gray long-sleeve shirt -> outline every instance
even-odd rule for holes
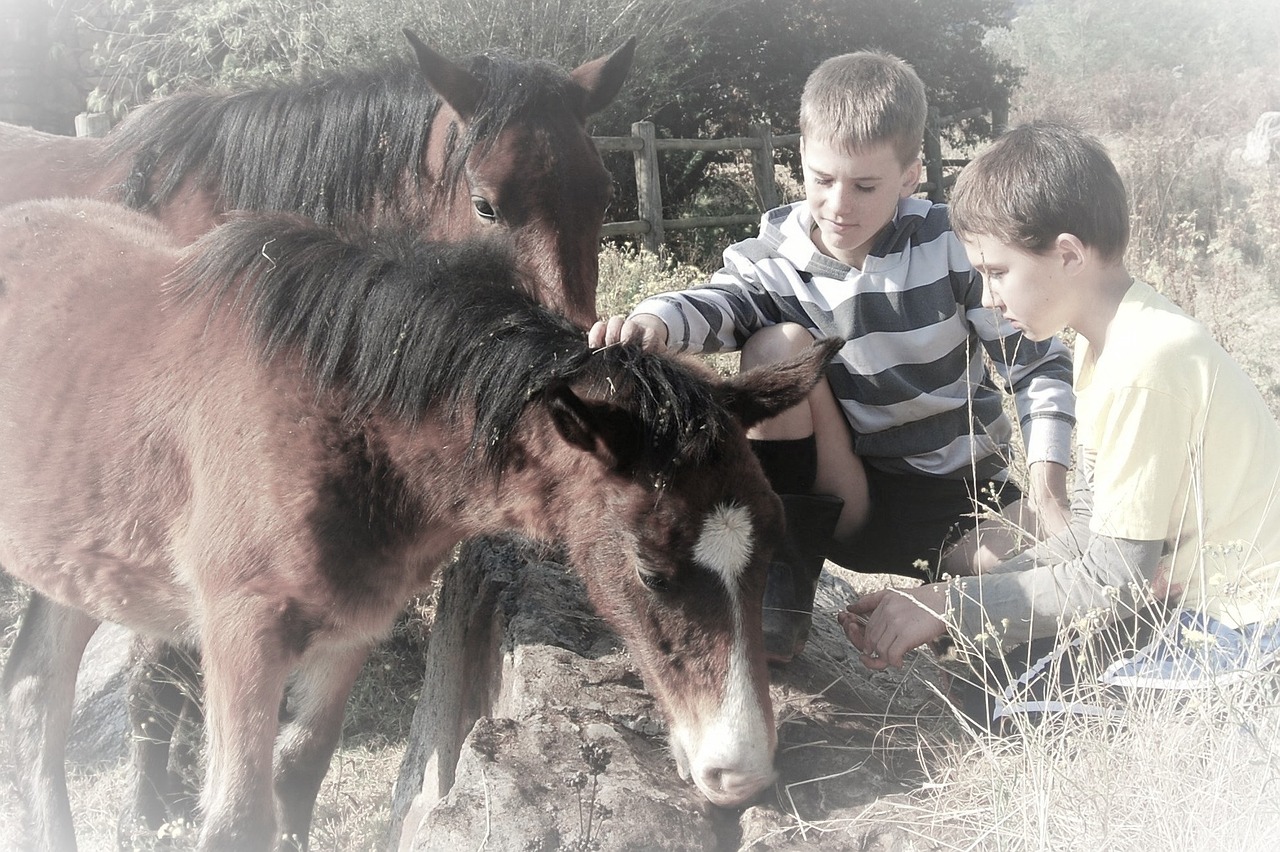
[[[1107,622],[1136,613],[1150,604],[1164,546],[1163,541],[1142,541],[1097,535],[1089,529],[1092,511],[1092,469],[1083,461],[1077,466],[1072,494],[1072,519],[1067,529],[980,576],[955,578],[949,581],[947,622],[960,636],[989,651],[1002,651],[1037,638],[1055,635],[1061,626],[1098,621]]]

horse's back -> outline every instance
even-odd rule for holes
[[[103,141],[98,138],[61,136],[42,132],[29,128],[0,122],[0,205],[27,200],[75,196],[109,196],[112,186],[124,176],[117,175],[103,155]]]
[[[173,265],[178,252],[168,235],[155,220],[122,207],[87,198],[60,198],[17,203],[0,209],[0,263],[4,284],[0,292],[0,317],[4,318],[5,351],[10,363],[36,335],[30,330],[55,323],[68,331],[84,332],[75,323],[103,326],[110,317],[139,308],[128,304],[130,288],[144,298],[157,288],[143,282]],[[25,317],[24,326],[14,326],[10,316]],[[57,310],[61,301],[69,302],[70,313]]]
[[[134,314],[134,322],[145,321],[140,304],[150,303],[157,288],[154,284],[175,261],[178,253],[166,231],[153,219],[119,206],[87,198],[61,198],[23,202],[0,208],[0,309],[0,335],[6,354],[5,376],[14,377],[20,364],[42,344],[55,344],[38,330],[57,330],[76,335],[67,344],[79,349],[77,341],[96,327],[110,334],[109,323]]]
[[[0,211],[0,460],[0,565],[58,602],[157,636],[190,640],[207,602],[230,600],[252,586],[256,597],[287,600],[315,595],[308,567],[323,557],[336,565],[352,546],[316,524],[328,517],[338,529],[357,530],[349,512],[360,508],[359,437],[330,394],[321,394],[292,351],[267,356],[243,317],[244,301],[234,286],[220,294],[182,289],[181,253],[163,226],[124,207],[71,199],[15,205]],[[389,608],[380,596],[367,611],[341,619],[373,635],[387,628],[404,594]],[[304,621],[318,625],[352,600],[336,583]],[[189,251],[210,250],[207,242]]]
[[[172,418],[164,390],[173,380],[167,376],[164,300],[159,289],[179,256],[155,222],[124,208],[81,199],[15,204],[0,212],[0,424],[0,565],[64,603],[93,611],[84,596],[96,594],[78,575],[85,559],[104,566],[108,585],[124,578],[112,569],[132,559],[157,564],[164,559],[168,521],[181,511],[184,460],[166,422]],[[127,597],[134,592],[125,582],[100,597]],[[155,627],[170,631],[172,622]]]

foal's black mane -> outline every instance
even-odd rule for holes
[[[682,464],[699,464],[714,456],[730,420],[706,379],[675,360],[628,345],[591,350],[581,329],[531,298],[506,248],[478,240],[451,243],[424,242],[408,232],[362,228],[341,234],[297,216],[241,214],[201,239],[191,250],[173,282],[185,296],[220,304],[228,297],[244,305],[266,359],[296,347],[321,390],[340,390],[354,419],[379,407],[412,422],[433,406],[452,413],[462,405],[475,414],[471,449],[475,457],[496,471],[506,462],[511,434],[525,406],[569,382],[587,397],[607,400],[632,413],[640,455],[628,463],[656,474],[668,474]]]
[[[422,179],[419,173],[431,123],[442,103],[416,65],[401,61],[372,68],[336,71],[299,81],[280,81],[241,91],[190,91],[161,98],[132,115],[108,136],[108,156],[131,159],[131,172],[124,188],[126,205],[146,210],[170,200],[184,179],[193,176],[220,196],[221,209],[295,211],[329,224],[350,216],[367,217],[381,199],[396,197],[405,174],[418,177],[417,193],[452,192],[462,168],[475,147],[493,141],[505,126],[516,120],[537,122],[578,107],[583,96],[562,70],[550,62],[481,54],[465,63],[483,83],[481,101],[462,134],[450,128],[442,186]]]

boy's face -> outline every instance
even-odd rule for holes
[[[860,268],[879,233],[894,218],[899,200],[914,193],[919,185],[920,165],[918,158],[904,168],[890,143],[879,144],[853,153],[816,140],[801,138],[801,149],[806,199],[816,226],[811,238],[822,252],[855,268]]]
[[[983,278],[983,306],[997,310],[1030,340],[1039,341],[1055,335],[1071,323],[1070,289],[1062,278],[1063,264],[1057,253],[1050,251],[1043,254],[1035,254],[1007,244],[990,235],[971,235],[962,241],[969,260]]]

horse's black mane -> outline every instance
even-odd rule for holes
[[[341,391],[354,418],[380,407],[412,422],[433,405],[448,413],[464,406],[474,414],[472,453],[495,470],[507,461],[508,439],[526,405],[560,383],[571,383],[590,396],[630,403],[641,437],[642,456],[630,462],[656,474],[711,458],[722,439],[730,417],[716,401],[709,382],[679,362],[629,345],[591,350],[581,329],[535,301],[528,293],[506,249],[485,242],[431,243],[387,229],[353,231],[342,235],[297,216],[239,215],[195,244],[174,282],[190,298],[209,297],[216,305],[229,296],[244,304],[266,358],[297,346],[320,389]]]
[[[338,71],[299,81],[281,81],[241,91],[191,91],[164,97],[137,111],[108,136],[108,157],[131,159],[131,172],[124,188],[124,203],[145,210],[170,200],[184,179],[193,176],[220,196],[221,209],[299,212],[325,224],[371,212],[378,201],[395,197],[406,173],[416,175],[440,101],[416,65],[401,61],[373,68]],[[484,83],[481,101],[464,134],[448,137],[444,187],[450,190],[474,147],[492,141],[505,126],[517,118],[530,121],[574,105],[568,75],[552,63],[485,55],[469,59],[469,70]],[[442,190],[422,184],[423,193]]]

